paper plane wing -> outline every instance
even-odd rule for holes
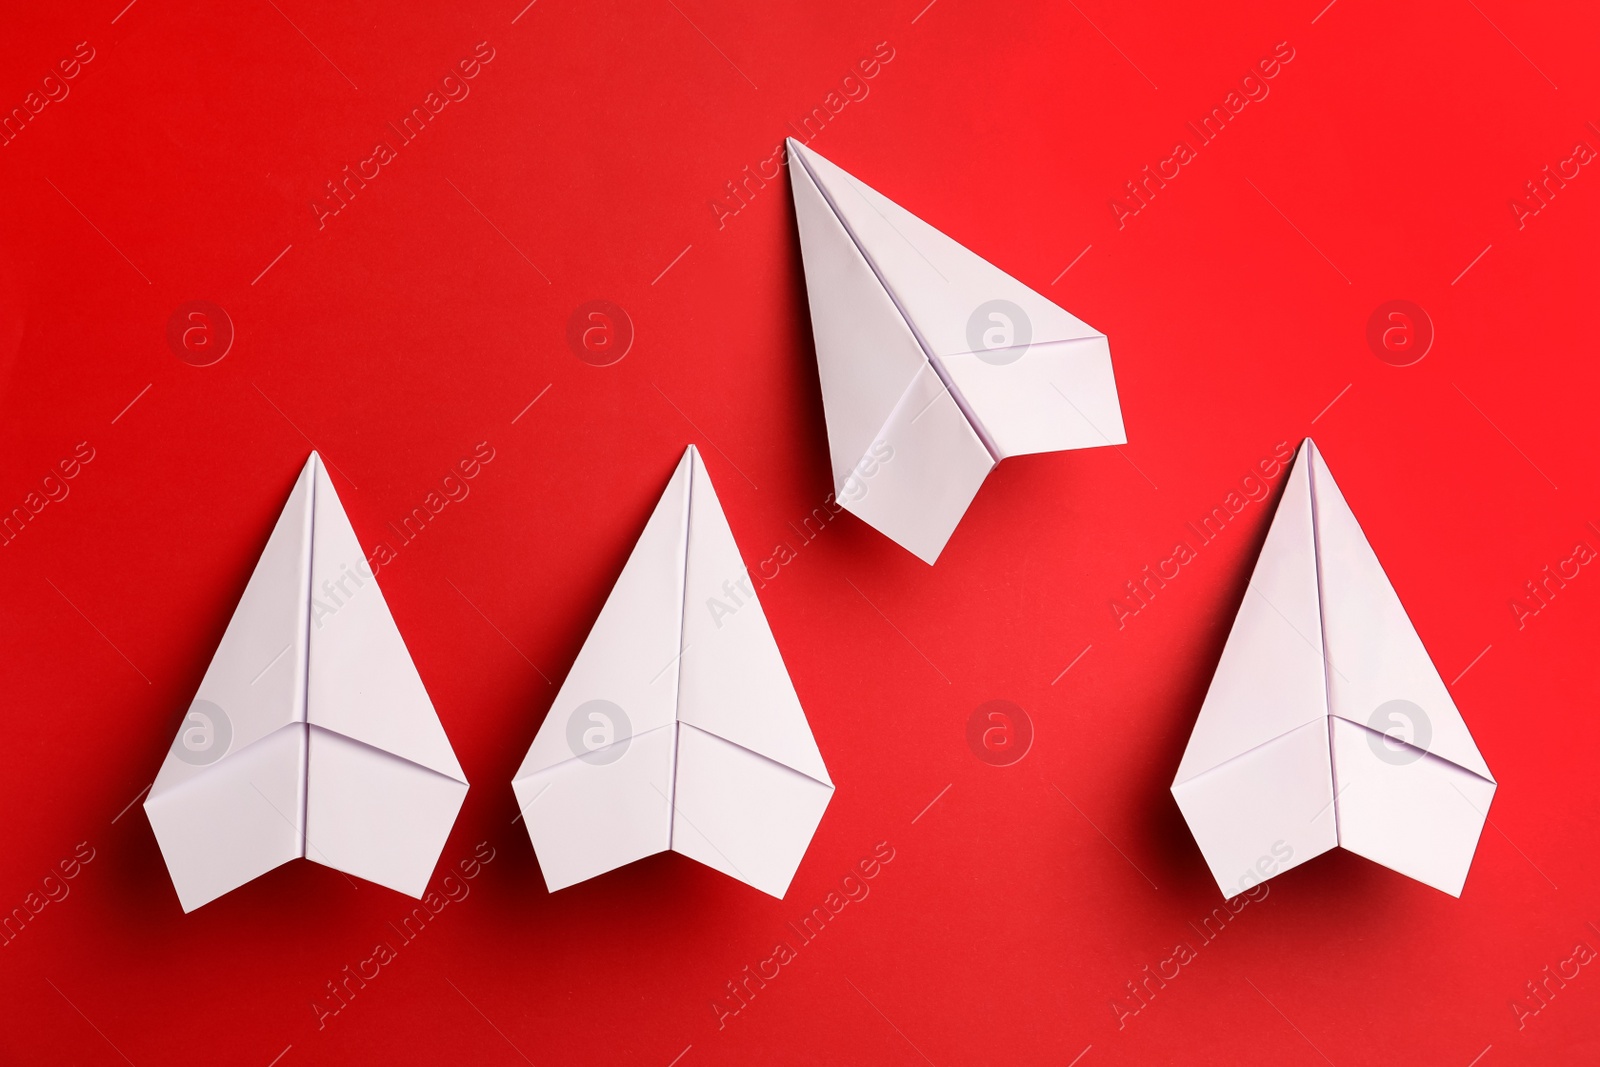
[[[304,707],[309,619],[312,472],[309,465],[302,472],[272,532],[144,805],[184,910],[189,911],[303,854],[303,804],[305,753]]]
[[[466,779],[324,467],[314,457],[316,482],[311,585],[310,667],[307,694],[309,734],[306,857],[418,898],[423,894],[468,789]]]
[[[191,910],[291,859],[305,857],[415,896],[421,896],[468,787],[320,459],[314,452],[298,479],[144,805],[185,911]]]
[[[1279,856],[1288,855],[1271,873],[1294,866],[1336,845],[1322,630],[1319,613],[1311,478],[1307,464],[1296,463],[1290,475],[1171,789],[1224,895],[1231,897],[1265,878],[1261,867],[1273,868]]]
[[[1297,462],[1309,461],[1316,501],[1324,631],[1330,653],[1328,676],[1334,765],[1341,846],[1457,897],[1460,893],[1497,786],[1463,719],[1376,556],[1313,442],[1307,441]]]
[[[678,716],[680,726],[672,840],[672,848],[781,899],[817,827],[834,789],[762,608],[747,577],[734,538],[698,452],[691,448],[692,479]]]
[[[685,552],[688,534],[690,465],[687,456],[678,467],[644,529],[512,782],[513,788],[549,890],[569,886],[670,847],[672,779],[675,760]]]
[[[699,454],[691,445],[663,495],[512,783],[548,886],[553,891],[659,851],[675,850],[781,898],[834,790]]]
[[[1460,893],[1495,784],[1398,598],[1311,440],[1300,449],[1172,788],[1173,793],[1223,893],[1228,897],[1338,845],[1456,896]]]
[[[789,145],[791,178],[827,422],[836,497],[846,507],[930,563],[936,558],[990,468],[1006,456],[1126,443],[1105,336],[791,138]],[[893,461],[877,462],[887,447]]]

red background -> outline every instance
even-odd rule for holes
[[[0,907],[19,907],[82,841],[95,856],[0,952],[0,1059],[18,1063],[906,1063],[1546,1064],[1595,1062],[1600,976],[1586,967],[1539,1006],[1524,985],[1599,939],[1593,658],[1600,580],[1586,568],[1521,625],[1510,601],[1581,541],[1599,547],[1592,313],[1600,180],[1587,166],[1521,227],[1509,202],[1582,141],[1599,148],[1594,12],[1576,4],[1169,4],[820,4],[473,2],[448,15],[422,5],[102,1],[11,7],[0,40],[0,107],[16,107],[81,40],[95,56],[0,154],[0,506],[18,507],[79,441],[96,456],[0,553],[0,691],[6,714]],[[829,492],[823,419],[786,176],[721,222],[709,203],[884,41],[894,56],[813,143],[819,151],[1109,334],[1130,444],[1008,461],[995,471],[933,569],[847,515],[828,524],[760,595],[838,790],[784,902],[672,854],[552,894],[546,892],[508,783],[685,444],[700,445],[748,564],[757,566]],[[363,544],[373,545],[482,440],[497,458],[379,578],[472,786],[435,880],[486,840],[495,857],[424,933],[319,1029],[313,1003],[411,908],[410,899],[307,862],[289,865],[184,916],[139,805],[310,446],[321,449]],[[1221,900],[1167,790],[1271,514],[1255,503],[1120,629],[1110,603],[1281,442],[1315,434],[1501,785],[1460,901],[1348,854],[1328,854],[1277,879],[1210,944],[1193,929]],[[1283,41],[1295,56],[1224,132],[1120,229],[1109,201]],[[321,229],[310,202],[484,40],[495,58],[400,156]],[[882,841],[895,857],[798,958],[720,1027],[712,1003]],[[565,342],[567,317],[593,298],[625,307],[638,336],[621,363],[590,367]],[[222,362],[195,368],[168,349],[167,319],[196,298],[225,307],[238,335]],[[1368,315],[1391,298],[1419,303],[1437,332],[1421,363],[1390,366],[1365,341]],[[1019,703],[1037,735],[1021,762],[996,768],[967,746],[968,717],[991,698]],[[1198,956],[1134,1015],[1111,1004],[1182,940]]]

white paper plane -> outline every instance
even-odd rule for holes
[[[701,458],[690,445],[656,507],[513,780],[515,793],[549,890],[561,889],[657,852],[677,851],[781,899],[792,879],[834,789]]]
[[[1337,846],[1459,897],[1496,785],[1456,706],[1360,527],[1312,440],[1300,449],[1171,789],[1222,893],[1231,896]]]
[[[788,140],[790,172],[820,376],[836,499],[840,504],[930,564],[937,558],[991,468],[1009,456],[1127,443],[1105,336],[793,139]]]
[[[469,787],[320,458],[313,451],[295,484],[144,805],[186,913],[294,858],[306,858],[420,898]]]

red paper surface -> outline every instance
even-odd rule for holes
[[[1580,1064],[1600,1057],[1595,755],[1596,525],[1592,303],[1600,195],[1593,12],[1578,4],[1142,4],[739,5],[702,0],[625,4],[319,5],[282,0],[227,5],[114,0],[11,9],[0,42],[0,103],[12,117],[0,155],[0,507],[27,509],[0,546],[0,686],[6,713],[0,906],[15,917],[0,950],[0,1058],[17,1063],[993,1063]],[[1316,858],[1229,917],[1167,790],[1282,486],[1245,481],[1256,465],[1310,433],[1316,437],[1501,785],[1461,900],[1344,853]],[[410,940],[398,932],[414,901],[307,862],[288,865],[184,916],[137,800],[152,779],[299,468],[320,448],[364,546],[391,545],[378,578],[473,787],[434,878],[444,904]],[[685,444],[700,445],[750,569],[774,572],[759,594],[839,790],[782,903],[676,855],[659,856],[551,896],[520,824],[508,782]],[[1012,460],[995,471],[933,569],[847,515],[805,527],[830,490],[823,419],[786,175],[759,179],[784,136],[800,130],[825,155],[1110,335],[1129,445]],[[411,541],[391,530],[481,446],[494,457]],[[597,299],[624,308],[633,339],[617,354],[572,316]],[[1195,557],[1121,613],[1112,606],[1184,541]],[[1202,546],[1188,525],[1237,504],[1222,534]],[[382,941],[396,950],[364,985],[350,978]],[[1012,734],[988,732],[993,700],[1013,702]],[[1204,145],[1191,127],[1217,107],[1229,121]],[[838,905],[809,942],[789,924]],[[1368,321],[1393,300],[1410,301],[1409,319]],[[395,131],[417,107],[427,122],[411,142]]]

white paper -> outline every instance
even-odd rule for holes
[[[936,559],[991,467],[1008,456],[1126,443],[1106,337],[812,151],[789,139],[790,172],[824,402],[836,497],[842,505],[929,563]],[[893,457],[886,462],[873,461],[886,447]]]
[[[313,451],[289,497],[144,806],[186,912],[294,858],[304,857],[420,898],[467,791],[467,783],[319,456]]]
[[[780,898],[787,888],[834,790],[699,453],[690,445],[656,508],[512,782],[548,887],[552,892],[657,852],[675,850]]]
[[[1222,892],[1229,897],[1337,845],[1455,896],[1459,897],[1496,785],[1381,566],[1312,441],[1301,447],[1171,789]]]

